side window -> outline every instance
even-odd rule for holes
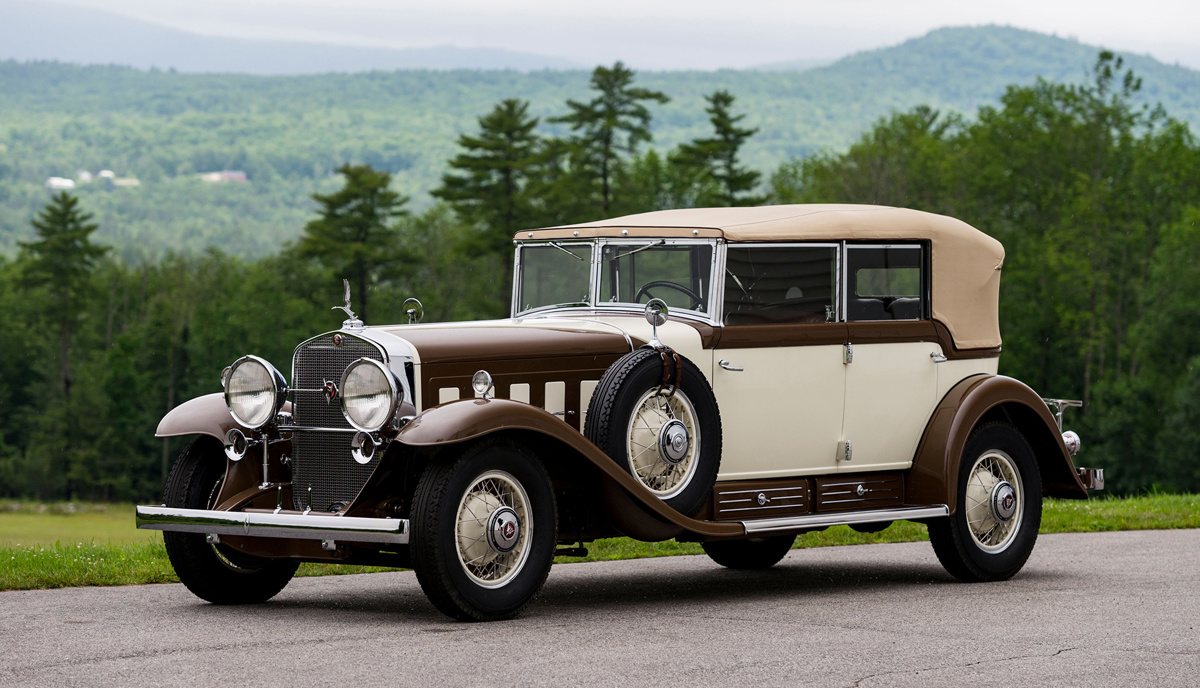
[[[859,246],[849,245],[846,252],[847,276],[846,304],[848,321],[913,320],[922,318],[925,312],[923,253],[921,246]]]
[[[836,319],[835,301],[836,289],[836,246],[729,246],[727,252],[722,322],[727,325],[783,323],[816,323],[831,322]]]

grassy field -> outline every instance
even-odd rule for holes
[[[0,591],[82,586],[176,582],[158,532],[135,529],[132,505],[90,504],[36,504],[0,501]],[[1121,499],[1096,499],[1088,501],[1046,500],[1040,532],[1049,533],[1152,529],[1200,528],[1200,495],[1154,495]],[[559,563],[681,555],[703,553],[698,544],[677,542],[643,543],[622,537],[589,543],[587,558],[558,558]],[[927,540],[925,526],[901,521],[877,534],[862,534],[842,526],[802,536],[796,539],[795,548]],[[303,563],[298,575],[314,576],[391,570],[383,568]]]

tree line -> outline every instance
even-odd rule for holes
[[[342,188],[314,195],[318,208],[298,240],[256,261],[216,250],[129,263],[92,241],[95,224],[77,197],[60,193],[33,218],[36,240],[23,243],[15,260],[0,259],[0,311],[7,315],[0,347],[0,495],[121,500],[154,498],[181,440],[155,440],[153,427],[165,412],[188,398],[220,390],[218,372],[241,353],[254,352],[286,369],[294,344],[341,321],[328,307],[340,303],[340,277],[352,279],[356,307],[369,323],[400,322],[404,297],[421,298],[429,321],[500,317],[507,313],[513,234],[521,228],[576,222],[664,208],[802,202],[880,203],[957,216],[1001,240],[1006,246],[1001,312],[1004,347],[1000,371],[1028,382],[1044,395],[1084,398],[1086,407],[1067,421],[1084,435],[1086,464],[1106,467],[1112,491],[1200,490],[1200,228],[1200,147],[1188,127],[1159,109],[1135,105],[1140,81],[1119,59],[1102,52],[1088,85],[1068,85],[1047,81],[1009,87],[997,105],[984,106],[971,118],[922,106],[881,119],[847,150],[794,159],[766,175],[742,162],[743,145],[755,135],[728,89],[705,96],[708,131],[665,151],[653,147],[651,120],[669,95],[638,85],[636,73],[620,63],[593,71],[588,98],[568,99],[554,117],[534,117],[526,100],[506,98],[478,118],[476,131],[462,135],[434,194],[439,204],[415,214],[388,172],[365,163],[341,165]]]

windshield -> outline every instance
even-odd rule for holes
[[[519,312],[556,305],[587,304],[590,300],[592,244],[568,244],[555,242],[548,245],[522,246],[519,281]]]
[[[602,252],[600,303],[646,303],[653,298],[660,298],[670,307],[702,312],[707,312],[713,252],[713,244],[669,244],[661,240],[644,244],[606,244]]]

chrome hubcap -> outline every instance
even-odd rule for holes
[[[686,426],[679,420],[672,420],[663,425],[659,434],[659,447],[661,455],[670,465],[676,465],[686,458],[690,442]]]
[[[1011,484],[1006,481],[1002,481],[993,488],[991,498],[991,508],[993,516],[999,521],[1006,522],[1012,518],[1016,509],[1016,501],[1015,492]]]
[[[510,507],[504,506],[493,511],[489,518],[489,522],[487,530],[489,546],[498,554],[507,554],[516,546],[520,533],[520,524],[515,510]]]

